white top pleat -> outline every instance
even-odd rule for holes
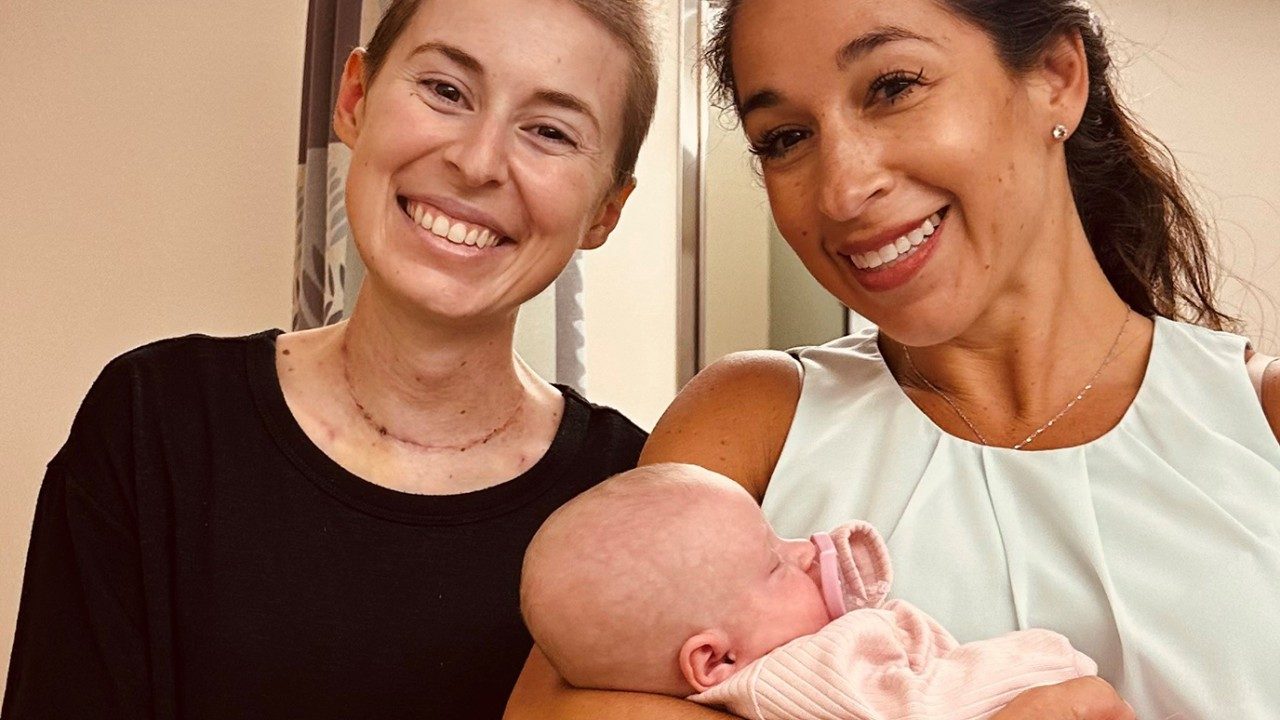
[[[800,353],[805,382],[791,429],[762,505],[782,536],[805,537],[856,518],[872,522],[887,540],[896,575],[892,594],[928,612],[964,643],[1034,626],[1058,631],[1098,663],[1101,676],[1113,683],[1144,720],[1226,718],[1256,720],[1280,718],[1280,450],[1244,368],[1245,338],[1157,318],[1151,357],[1140,391],[1118,425],[1099,439],[1072,448],[1018,451],[980,445],[944,432],[905,396],[881,359],[875,328]]]

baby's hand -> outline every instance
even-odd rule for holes
[[[1095,676],[1088,676],[1049,686],[1034,688],[1021,694],[990,719],[993,720],[1135,720],[1135,714],[1131,706],[1122,699],[1108,683]]]

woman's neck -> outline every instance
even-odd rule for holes
[[[886,343],[886,356],[902,383],[926,389],[929,383],[964,406],[1020,424],[1037,424],[1061,409],[1065,398],[1075,397],[1105,363],[1108,381],[1121,380],[1136,387],[1146,363],[1145,342],[1136,342],[1150,332],[1146,321],[1127,321],[1130,311],[1103,274],[1077,220],[1069,238],[1056,237],[1057,246],[1028,249],[1026,270],[1007,287],[998,290],[993,301],[974,323],[953,339],[933,346],[908,349],[896,342]]]
[[[488,322],[448,323],[398,311],[365,285],[350,319],[335,334],[325,352],[340,371],[354,405],[377,428],[386,428],[393,437],[408,438],[424,444],[451,444],[502,426],[541,381],[520,362],[513,349],[515,314]]]

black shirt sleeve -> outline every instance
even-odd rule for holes
[[[111,386],[121,378],[110,367],[99,379],[82,406],[67,444],[49,465],[38,497],[2,714],[5,719],[46,718],[150,718],[145,620],[137,536],[130,526],[127,502],[110,470],[120,466],[109,428],[127,426],[127,387]],[[99,415],[115,411],[114,422]]]

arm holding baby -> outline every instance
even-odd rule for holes
[[[550,664],[540,650],[535,645],[519,678],[503,716],[505,720],[733,720],[735,716],[676,698],[652,694],[577,689],[567,684]]]

